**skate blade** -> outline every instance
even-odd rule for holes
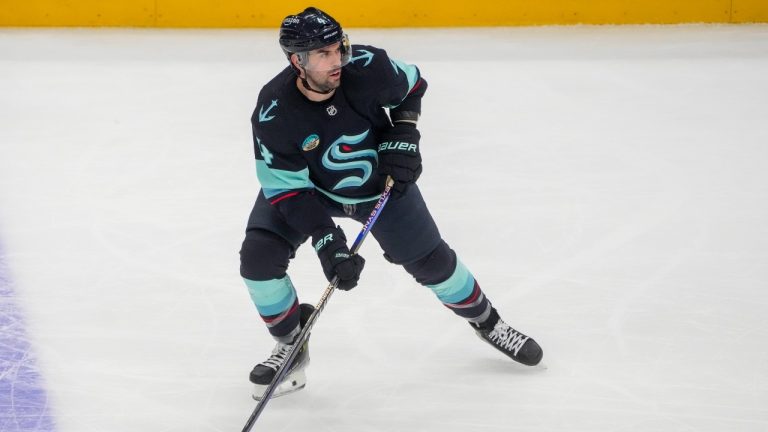
[[[289,374],[275,390],[272,396],[274,398],[295,392],[302,389],[306,386],[306,375],[304,370],[300,370]],[[260,401],[266,390],[269,385],[262,385],[254,384],[252,395],[254,400]]]

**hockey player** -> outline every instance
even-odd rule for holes
[[[386,175],[395,179],[392,197],[371,231],[391,263],[402,266],[419,283],[432,290],[445,306],[469,323],[481,338],[517,362],[527,365],[538,365],[543,353],[537,342],[503,322],[471,273],[442,238],[416,183],[421,173],[420,134],[417,125],[427,84],[416,67],[391,58],[384,50],[372,46],[352,45],[336,19],[315,8],[310,8],[283,19],[278,40],[290,64],[261,89],[252,119],[257,176],[262,187],[248,220],[245,239],[241,249],[241,272],[253,301],[277,344],[270,357],[253,368],[249,379],[255,384],[254,397],[259,398],[276,373],[313,308],[300,302],[286,270],[298,247],[310,237],[327,280],[339,276],[338,289],[349,290],[357,285],[366,260],[348,250],[344,232],[334,224],[332,217],[345,217],[364,222],[383,189]],[[276,392],[276,396],[304,387],[304,371],[309,359],[306,344]]]

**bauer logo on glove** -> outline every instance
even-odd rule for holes
[[[390,150],[394,150],[407,152],[418,153],[418,145],[406,142],[392,141],[384,142],[379,145],[378,151],[382,152]]]
[[[334,242],[333,233],[329,233],[316,242],[314,247],[317,253],[318,252],[325,246],[325,245]]]

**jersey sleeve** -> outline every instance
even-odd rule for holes
[[[258,107],[252,118],[252,123],[257,177],[267,200],[281,213],[288,225],[305,235],[312,235],[316,230],[334,226],[333,221],[316,196],[314,185],[309,176],[309,168],[298,147],[292,142],[290,131],[280,126],[281,122],[265,125],[275,117],[266,115],[263,107]]]
[[[426,87],[426,83],[421,76],[420,70],[416,66],[390,57],[385,50],[372,47],[367,47],[369,52],[373,53],[372,66],[377,76],[379,84],[377,99],[380,106],[392,109],[400,106],[405,101],[420,91],[422,91],[418,96],[419,100]]]
[[[253,130],[254,148],[256,163],[256,171],[259,182],[266,197],[273,204],[291,195],[295,195],[301,192],[314,189],[314,185],[309,178],[309,171],[305,160],[298,151],[291,151],[290,146],[280,141],[281,137],[273,136],[267,131],[255,124]]]
[[[421,98],[426,93],[427,81],[422,77],[418,67],[390,57],[385,50],[369,46],[359,46],[355,52],[354,60],[358,60],[358,65],[370,74],[375,77],[376,89],[374,96],[379,106],[391,109],[390,113],[396,117],[400,113],[409,118],[418,117],[421,111]]]

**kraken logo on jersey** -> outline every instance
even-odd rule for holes
[[[366,131],[358,135],[351,136],[343,135],[333,142],[325,152],[322,159],[322,164],[326,169],[334,171],[362,170],[363,176],[352,175],[348,176],[337,182],[333,189],[336,190],[348,187],[358,187],[367,182],[373,171],[374,166],[370,160],[359,160],[362,158],[372,158],[376,163],[379,159],[376,151],[372,149],[353,151],[351,147],[364,141],[368,135],[370,130]],[[337,162],[333,160],[342,161]]]

